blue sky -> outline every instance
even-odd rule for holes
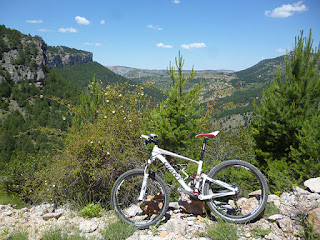
[[[85,0],[59,0],[53,1],[41,0],[1,0],[0,6],[1,10],[0,23],[26,34],[39,35],[51,46],[61,45],[93,52],[94,60],[106,66],[113,66],[117,65],[147,69],[166,69],[170,61],[174,61],[180,49],[185,59],[185,69],[190,69],[194,65],[195,70],[212,69],[221,69],[240,70],[248,68],[262,60],[279,56],[292,49],[296,36],[300,35],[300,30],[304,30],[306,36],[312,28],[314,42],[314,46],[318,46],[320,38],[320,0],[168,0]]]

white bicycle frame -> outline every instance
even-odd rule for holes
[[[144,176],[142,186],[138,200],[141,201],[143,200],[146,192],[147,181],[149,176],[149,168],[154,160],[159,159],[166,167],[172,174],[175,178],[187,192],[198,197],[199,200],[205,200],[231,195],[235,195],[238,190],[238,188],[222,181],[213,179],[202,173],[203,160],[198,161],[182,156],[166,150],[160,149],[156,144],[153,148],[150,159],[148,159],[148,163],[144,171]],[[201,189],[201,193],[195,192],[193,190],[190,186],[187,185],[183,178],[170,164],[162,154],[182,159],[196,163],[198,166],[196,177],[195,189],[200,189],[200,179],[203,178]],[[203,194],[204,186],[206,181],[208,181],[230,190],[231,191],[219,193],[214,193],[206,195]],[[147,136],[142,135],[143,138]]]

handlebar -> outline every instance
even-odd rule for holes
[[[158,136],[154,134],[149,135],[151,136],[143,135],[141,135],[141,138],[145,138],[146,139],[143,144],[146,145],[150,143],[155,143],[157,145],[159,141],[157,138],[158,138]]]

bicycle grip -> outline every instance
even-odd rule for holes
[[[149,136],[145,135],[142,134],[140,137],[141,138],[149,139]]]

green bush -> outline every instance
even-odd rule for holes
[[[210,225],[207,226],[207,235],[210,239],[215,240],[237,240],[238,238],[236,225],[227,222],[221,221],[219,221],[214,224]]]
[[[93,203],[86,205],[82,210],[81,208],[80,215],[81,216],[86,218],[99,217],[100,215],[101,210],[102,212],[102,208],[100,204],[94,204]]]
[[[55,229],[48,231],[42,236],[41,240],[86,240],[87,238],[83,236],[79,236],[81,235],[77,233],[76,234],[68,235],[68,234],[63,232],[62,230],[58,229]]]
[[[15,195],[11,194],[9,194],[5,193],[4,191],[0,189],[0,205],[5,205],[10,204],[15,205],[17,209],[19,209],[23,208],[27,206],[28,205]]]
[[[17,156],[9,162],[5,164],[3,169],[0,173],[0,190],[2,189],[3,194],[7,197],[1,200],[7,199],[7,201],[12,201],[15,203],[9,202],[7,203],[16,204],[19,206],[24,206],[23,201],[27,202],[31,200],[39,202],[43,200],[40,195],[34,196],[34,192],[37,192],[40,186],[38,177],[36,175],[37,172],[47,167],[48,163],[49,155],[33,154],[27,154],[24,152],[16,152]],[[48,188],[48,186],[45,187]]]
[[[11,235],[7,238],[5,239],[8,240],[27,240],[29,239],[27,234],[20,232],[16,233],[15,233]]]
[[[130,169],[138,167],[142,167],[148,157],[142,148],[140,137],[140,128],[144,121],[144,112],[146,110],[146,104],[143,100],[144,97],[141,88],[130,91],[128,85],[114,86],[104,89],[97,87],[95,82],[90,89],[90,91],[82,95],[80,106],[70,108],[76,115],[72,129],[68,133],[64,142],[65,149],[53,158],[52,165],[36,173],[35,176],[40,181],[35,184],[40,184],[39,191],[35,192],[34,196],[45,196],[48,200],[52,200],[56,202],[76,200],[80,194],[90,202],[98,202],[104,207],[108,207],[111,189],[115,180],[124,172]]]
[[[103,232],[103,237],[104,239],[121,240],[127,239],[129,237],[136,231],[136,227],[132,224],[131,225],[122,221],[118,221],[108,225],[104,233]]]
[[[251,232],[251,233],[254,238],[264,238],[264,236],[269,234],[271,232],[271,228],[265,229],[264,229],[260,227],[256,228]]]
[[[272,202],[268,202],[265,209],[264,214],[264,218],[268,218],[268,217],[273,215],[275,214],[279,214],[280,212],[280,211]]]

